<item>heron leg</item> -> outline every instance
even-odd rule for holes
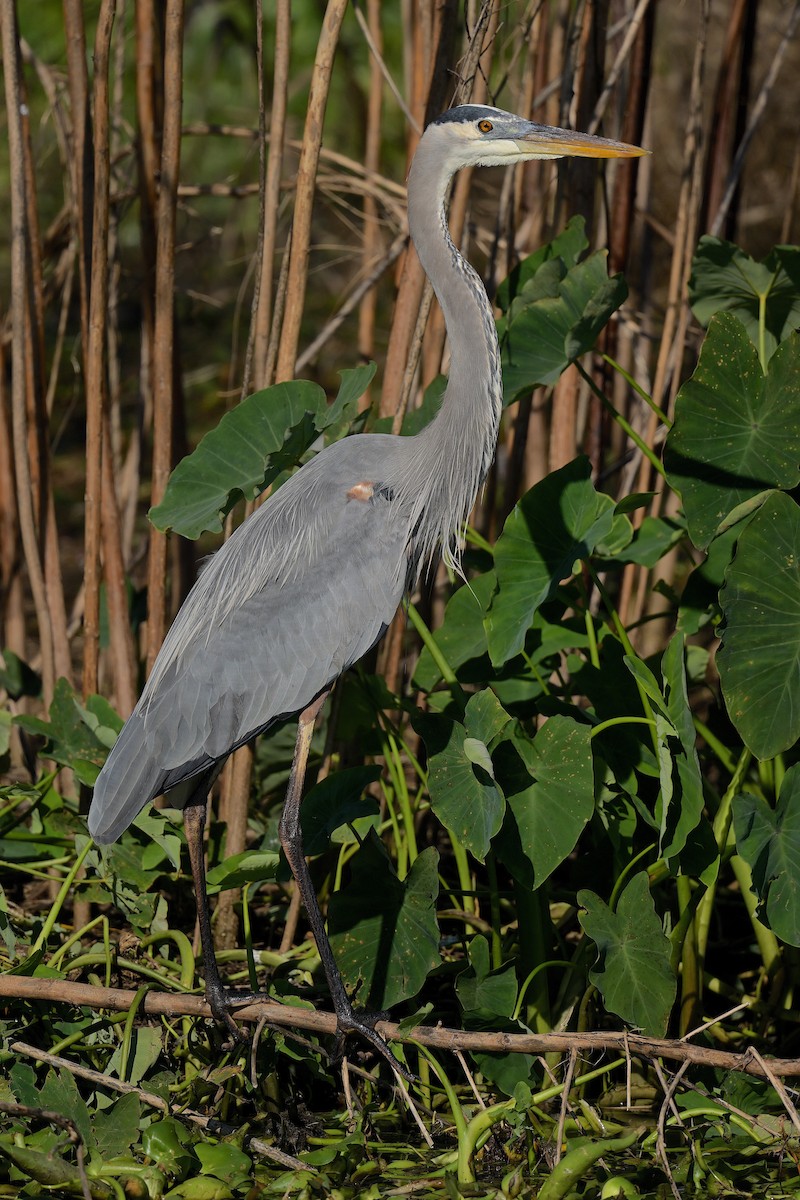
[[[337,1018],[340,1046],[347,1034],[356,1032],[366,1039],[393,1069],[411,1081],[413,1077],[397,1059],[373,1025],[383,1014],[357,1014],[348,997],[330,945],[303,847],[300,819],[300,812],[307,761],[316,719],[328,693],[325,692],[300,714],[294,755],[285,802],[279,826],[280,842],[300,892],[317,946],[325,973]]]
[[[238,1041],[243,1035],[230,1014],[231,1007],[267,998],[251,992],[236,993],[225,987],[219,972],[212,933],[206,884],[204,841],[208,793],[223,764],[221,762],[211,775],[203,777],[201,784],[193,791],[184,809],[184,824],[195,892],[201,945],[203,955],[206,998],[215,1018],[225,1025]]]

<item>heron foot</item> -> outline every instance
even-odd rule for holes
[[[269,994],[264,992],[240,991],[225,987],[219,978],[209,977],[206,981],[205,995],[214,1019],[225,1026],[236,1042],[246,1042],[248,1035],[234,1020],[232,1010],[249,1004],[274,1000]]]
[[[388,1015],[385,1011],[357,1013],[348,1002],[336,1004],[337,1034],[331,1057],[336,1061],[342,1058],[347,1037],[354,1033],[366,1040],[388,1064],[392,1070],[402,1076],[409,1083],[417,1082],[416,1077],[396,1057],[385,1040],[375,1027],[377,1023],[388,1019]]]

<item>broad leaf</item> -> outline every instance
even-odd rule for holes
[[[745,744],[760,758],[769,758],[791,747],[800,736],[800,514],[797,504],[783,493],[772,493],[740,534],[734,559],[727,570],[720,600],[725,620],[717,662],[729,715]]]
[[[663,931],[650,893],[647,872],[640,872],[632,877],[619,898],[615,913],[594,892],[579,890],[577,898],[584,911],[579,912],[579,920],[586,934],[595,942],[598,952],[596,963],[589,977],[602,994],[606,1008],[651,1037],[664,1037],[676,990],[676,980],[670,966],[670,943]]]
[[[301,810],[301,820],[305,853],[310,856],[322,853],[328,848],[332,835],[343,826],[364,817],[377,816],[379,803],[372,797],[364,797],[365,789],[380,778],[381,768],[375,764],[342,769],[331,774],[314,786],[304,797]]]
[[[207,889],[209,896],[224,890],[244,887],[249,884],[258,884],[276,878],[279,861],[279,855],[274,851],[265,851],[248,850],[230,856],[207,872]]]
[[[328,924],[331,943],[343,977],[352,987],[362,980],[370,1005],[387,1007],[414,996],[422,986],[429,971],[439,964],[439,934],[435,910],[438,893],[438,853],[430,846],[417,857],[405,881],[399,881],[384,848],[372,830],[361,848],[351,861],[353,880],[345,889],[333,895],[329,903]]]
[[[765,491],[775,487],[789,489],[800,483],[800,336],[794,335],[781,344],[770,361],[767,376],[763,374],[756,351],[739,320],[726,312],[713,318],[694,375],[682,386],[676,400],[675,423],[667,438],[664,460],[670,485],[681,493],[690,536],[696,545],[704,549],[736,508],[756,501]]]
[[[486,632],[483,623],[485,612],[496,584],[494,572],[485,572],[456,590],[447,605],[441,626],[433,632],[434,639],[448,664],[455,670],[474,658],[478,658],[487,652]],[[441,678],[441,673],[427,648],[423,648],[414,673],[414,683],[425,691],[430,691]]]
[[[800,248],[792,246],[776,246],[762,263],[755,261],[733,244],[710,236],[702,236],[699,242],[689,282],[689,298],[694,315],[706,327],[717,312],[727,311],[735,315],[744,326],[754,346],[759,347],[762,310],[764,323],[763,334],[765,361],[769,361],[777,346],[787,335],[800,326]]]
[[[488,941],[483,935],[476,935],[469,944],[470,967],[459,975],[456,985],[456,992],[463,1009],[471,1014],[480,1013],[495,1017],[510,1017],[514,1010],[518,990],[516,974],[513,964],[504,966],[496,970],[491,970]]]
[[[537,273],[544,263],[552,259],[560,259],[567,268],[574,266],[583,252],[588,249],[589,243],[585,233],[585,219],[580,216],[573,216],[565,228],[550,242],[540,247],[520,262],[498,288],[495,297],[496,304],[503,312],[507,311],[513,300],[528,290]]]
[[[601,250],[570,268],[559,258],[549,259],[543,263],[523,291],[513,302],[506,318],[500,326],[504,397],[506,405],[533,386],[553,384],[569,364],[592,348],[600,332],[627,295],[627,285],[620,274],[609,279],[606,265],[607,251]]]
[[[46,755],[58,763],[73,768],[80,782],[90,786],[94,784],[121,722],[108,703],[98,695],[90,697],[85,706],[81,704],[75,691],[65,678],[60,678],[56,683],[48,721],[24,713],[14,717],[14,723],[45,739]]]
[[[253,499],[282,471],[294,465],[319,434],[318,420],[326,409],[326,395],[318,384],[298,380],[272,386],[248,397],[223,417],[217,426],[203,437],[196,449],[179,463],[172,473],[162,502],[150,510],[149,519],[161,531],[173,530],[188,538],[196,538],[205,530],[219,533],[226,515],[240,498]]]
[[[494,697],[490,701],[479,699],[485,693],[477,693],[469,702],[465,716],[466,725],[443,716],[419,715],[413,723],[424,739],[428,754],[428,783],[433,811],[453,836],[479,860],[484,860],[492,838],[501,826],[505,805],[502,791],[495,780],[491,756],[484,735],[496,736],[508,718]],[[490,704],[492,711],[485,711]]]
[[[497,771],[506,795],[507,811],[503,826],[494,843],[498,856],[522,885],[531,890],[542,885],[573,850],[594,809],[594,779],[589,726],[566,716],[553,716],[545,723],[532,741],[520,732],[502,742],[496,751]]]
[[[139,1098],[135,1093],[130,1093],[119,1098],[109,1110],[95,1113],[92,1118],[92,1132],[94,1145],[100,1156],[104,1160],[123,1154],[139,1139],[139,1124],[141,1113],[141,1106]]]
[[[777,804],[774,811],[763,798],[747,793],[736,795],[733,805],[734,826],[738,852],[751,867],[753,888],[760,901],[760,914],[779,938],[793,946],[800,946],[800,765],[788,769],[783,779]]]
[[[611,530],[615,506],[610,498],[595,491],[590,478],[591,469],[588,459],[580,457],[535,485],[519,502],[509,516],[495,547],[497,586],[486,619],[489,652],[495,665],[501,665],[522,650],[535,610],[555,593],[561,581],[573,574],[576,562],[589,556],[597,543]]]

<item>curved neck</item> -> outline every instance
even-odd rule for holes
[[[499,348],[493,312],[480,277],[453,244],[448,230],[445,207],[448,186],[454,170],[442,154],[436,138],[422,138],[411,167],[408,183],[409,231],[442,310],[450,345],[450,371],[439,414],[419,436],[421,469],[424,463],[429,471],[428,502],[439,501],[434,511],[449,510],[438,532],[446,559],[452,560],[449,550],[472,509],[479,488],[493,459],[502,409],[502,389]],[[424,557],[433,549],[426,531]]]

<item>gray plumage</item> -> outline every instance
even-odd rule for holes
[[[392,619],[406,591],[439,548],[450,563],[458,563],[458,538],[494,455],[501,411],[500,356],[492,310],[479,276],[454,247],[447,228],[445,207],[449,180],[460,167],[575,154],[610,158],[639,152],[620,144],[542,127],[491,107],[469,105],[446,112],[429,126],[421,140],[408,179],[409,230],[443,311],[451,347],[451,371],[439,412],[431,424],[414,438],[364,434],[344,439],[320,452],[247,519],[205,568],[173,623],[142,695],[97,780],[89,818],[90,833],[100,844],[115,841],[149,799],[193,780],[208,784],[229,752],[281,718],[300,711],[373,646]]]

